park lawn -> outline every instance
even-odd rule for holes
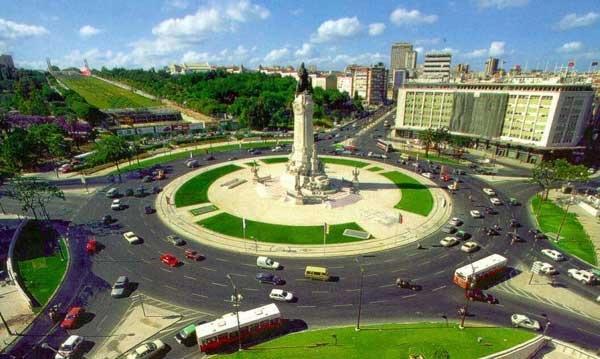
[[[271,157],[267,158],[261,159],[261,161],[267,164],[271,164],[284,163],[288,161],[288,157]]]
[[[420,160],[430,160],[434,162],[442,164],[455,165],[461,165],[460,161],[454,158],[445,155],[439,156],[437,154],[430,152],[428,156],[425,156],[424,152],[404,151],[400,150],[401,153],[405,153],[413,157],[418,156]]]
[[[335,164],[356,167],[361,168],[365,167],[369,165],[369,163],[361,161],[343,158],[327,157],[319,157],[319,158],[323,163],[328,164]]]
[[[46,253],[45,245],[45,241],[51,241],[55,239],[57,235],[53,230],[50,232],[44,231],[39,227],[39,222],[30,221],[23,229],[15,247],[15,270],[19,275],[26,289],[35,299],[40,306],[44,306],[59,285],[67,268],[69,255],[66,245],[62,239],[59,239],[60,251],[50,253]]]
[[[368,168],[367,169],[368,171],[373,172],[378,172],[383,170],[383,168],[376,166]]]
[[[598,261],[593,244],[578,219],[576,214],[568,212],[560,234],[564,238],[557,242],[551,241],[555,246],[565,252],[575,256],[593,265],[597,265]],[[542,207],[538,216],[538,209],[540,204],[540,200],[539,196],[535,196],[531,202],[531,208],[536,218],[541,230],[545,233],[557,233],[564,216],[565,211],[560,207],[550,200],[542,201]]]
[[[86,99],[87,102],[101,109],[110,108],[128,108],[151,107],[161,106],[161,102],[150,99],[93,77],[75,76],[59,76],[59,80],[71,89]]]
[[[246,239],[253,238],[262,242],[294,244],[323,244],[323,226],[295,226],[275,224],[246,220]],[[196,223],[212,231],[233,237],[243,238],[242,218],[226,213],[221,213],[198,222]],[[326,240],[327,244],[341,243],[361,241],[362,239],[351,237],[343,236],[344,229],[350,229],[364,231],[358,224],[353,222],[341,224],[330,225],[329,233]]]
[[[222,166],[202,173],[194,177],[182,185],[175,194],[175,207],[182,207],[202,203],[209,202],[207,193],[209,188],[218,178],[243,168],[239,166],[230,164],[228,165]]]
[[[395,206],[396,208],[424,216],[427,216],[433,208],[433,196],[427,187],[411,177],[397,171],[393,171],[382,173],[382,175],[392,181],[402,192],[401,199]]]
[[[223,358],[298,359],[323,358],[334,359],[386,359],[409,358],[409,355],[421,355],[425,358],[448,358],[473,359],[483,357],[510,348],[533,338],[537,334],[520,329],[497,327],[468,327],[460,331],[455,324],[448,327],[444,323],[413,323],[409,324],[393,324],[364,326],[357,332],[354,327],[331,328],[301,332],[280,337],[229,355],[218,355]],[[479,336],[483,340],[478,343]]]

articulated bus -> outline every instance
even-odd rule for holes
[[[393,151],[393,147],[392,144],[381,139],[377,139],[376,143],[377,147],[381,149],[385,152],[389,152]]]
[[[508,259],[498,254],[493,254],[489,256],[472,263],[466,265],[460,268],[456,269],[453,279],[454,283],[463,288],[468,289],[476,287],[484,287],[490,284],[504,275]]]
[[[225,346],[232,345],[238,343],[238,315],[239,317],[239,325],[242,342],[255,338],[261,335],[265,335],[279,328],[283,325],[284,321],[276,304],[269,304],[261,307],[246,311],[239,311],[237,317],[235,313],[228,313],[217,319],[211,322],[204,323],[196,326],[196,330],[197,342],[202,353],[214,352]]]

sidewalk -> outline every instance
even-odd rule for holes
[[[8,333],[4,325],[0,325],[0,351],[2,351],[5,347],[11,343],[17,338],[14,334],[21,333],[28,326],[35,317],[35,313],[28,306],[14,285],[6,284],[3,283],[0,289],[0,310],[8,326],[12,332],[12,336]]]

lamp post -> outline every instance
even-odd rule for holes
[[[362,307],[363,288],[364,274],[364,268],[358,257],[354,259],[359,266],[360,268],[360,282],[359,297],[359,301],[357,315],[357,320],[356,324],[355,331],[359,331],[360,329],[360,323]]]
[[[464,325],[468,309],[469,300],[468,295],[468,290],[474,288],[475,284],[474,279],[475,281],[475,269],[472,261],[472,257],[470,253],[469,252],[468,257],[471,265],[472,271],[471,275],[467,277],[467,281],[465,289],[465,299],[466,303],[465,304],[461,309],[461,322],[459,326],[460,329],[464,329]]]
[[[546,336],[548,330],[551,324],[550,320],[548,318],[547,314],[543,313],[540,315],[546,319],[546,323],[543,330],[543,336]]]
[[[41,347],[44,349],[49,349],[55,353],[59,354],[58,353],[58,350],[55,349],[47,343],[45,342],[41,344]]]
[[[570,205],[574,202],[575,198],[575,194],[576,193],[572,194],[567,202],[562,219],[557,232],[556,238],[556,242],[558,242],[560,239],[560,234],[562,230],[563,226],[567,216]]]
[[[240,327],[239,312],[239,308],[241,301],[244,297],[239,293],[237,288],[232,279],[231,275],[227,274],[226,276],[229,280],[232,286],[233,290],[233,294],[231,297],[232,305],[234,306],[236,315],[237,322],[238,336],[238,351],[242,351],[241,331]]]

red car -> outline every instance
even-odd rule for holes
[[[179,263],[178,259],[173,255],[169,253],[165,253],[160,256],[161,263],[162,262],[171,267],[174,267],[178,265]]]
[[[203,257],[202,255],[195,251],[190,249],[186,249],[185,252],[185,257],[193,261],[198,261],[202,259]]]
[[[94,239],[89,239],[86,245],[86,252],[90,255],[92,255],[96,253],[98,248],[97,247],[97,241]]]
[[[453,179],[452,178],[450,175],[446,174],[443,174],[439,177],[445,182],[447,182]]]
[[[84,308],[80,307],[71,307],[64,318],[60,325],[62,329],[71,329],[75,328],[79,319],[83,314],[85,312]]]
[[[471,289],[466,292],[466,296],[468,300],[475,301],[486,302],[490,304],[494,304],[498,303],[498,300],[493,295],[484,293],[484,292],[479,289]]]

